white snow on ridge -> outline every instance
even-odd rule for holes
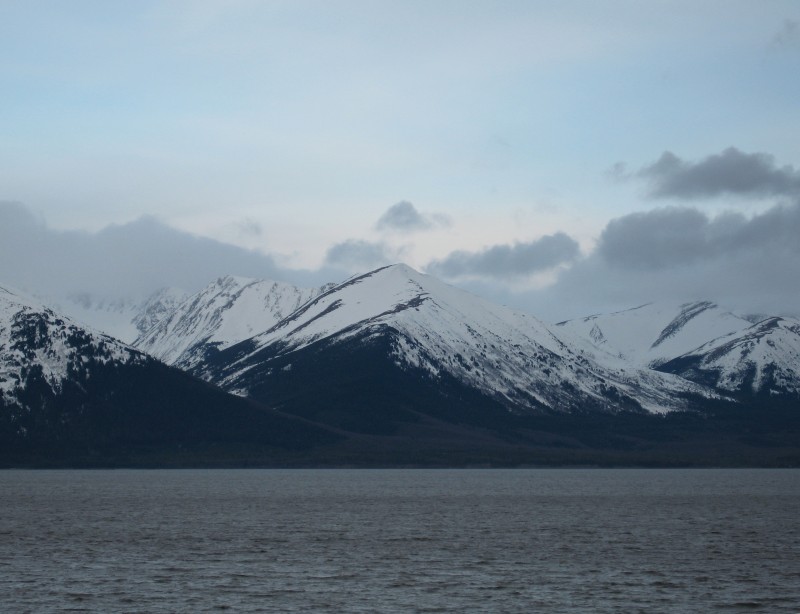
[[[138,311],[132,320],[137,332],[133,337],[122,339],[129,343],[133,343],[137,338],[148,331],[170,313],[189,296],[184,290],[172,287],[160,289],[140,304]]]
[[[44,298],[44,302],[50,305],[60,313],[67,315],[75,321],[82,323],[93,329],[107,334],[127,343],[131,343],[187,297],[186,292],[177,288],[164,288],[143,299],[139,299],[120,297],[110,298],[95,296],[85,293],[77,293],[60,300]]]
[[[187,298],[136,340],[133,345],[165,362],[186,369],[193,367],[203,360],[205,348],[211,346],[222,349],[266,330],[323,290],[315,288],[309,289],[299,288],[287,283],[232,276],[227,276],[218,279],[196,294]]]
[[[743,333],[728,335],[714,340],[677,359],[682,360],[697,358],[696,370],[714,374],[717,386],[721,389],[733,392],[739,391],[756,393],[765,392],[769,394],[800,394],[800,319],[772,317],[753,325]]]
[[[6,400],[15,400],[20,390],[24,388],[25,373],[40,368],[45,382],[58,393],[72,368],[78,368],[90,358],[101,363],[113,362],[145,362],[149,357],[126,346],[115,339],[77,324],[68,318],[58,315],[35,298],[0,286],[0,390]]]
[[[333,334],[347,336],[354,326],[390,322],[395,326],[400,325],[405,332],[421,334],[423,338],[435,331],[455,339],[484,337],[487,333],[497,338],[506,338],[520,329],[528,329],[541,346],[552,351],[559,351],[561,343],[544,324],[534,317],[512,311],[416,271],[405,265],[397,264],[363,275],[355,276],[310,302],[303,310],[280,322],[273,328],[255,337],[258,347],[279,340],[285,341],[293,350]]]
[[[398,363],[424,368],[436,377],[442,369],[461,380],[518,405],[538,405],[567,409],[580,398],[589,397],[603,405],[614,407],[612,397],[625,395],[634,398],[646,409],[657,412],[685,406],[678,394],[688,392],[709,395],[708,390],[674,376],[631,367],[622,361],[607,357],[607,363],[597,362],[603,351],[587,352],[582,342],[571,343],[560,338],[538,319],[495,304],[402,265],[393,265],[368,274],[354,277],[313,300],[266,332],[254,337],[255,349],[232,365],[224,381],[226,386],[239,387],[249,363],[262,348],[272,346],[279,355],[293,352],[325,338],[340,340],[389,326],[402,334],[395,351]]]
[[[557,324],[559,332],[565,331],[588,340],[595,346],[609,353],[617,355],[632,364],[644,367],[656,366],[661,363],[691,351],[705,343],[723,336],[740,332],[751,326],[751,322],[719,307],[712,302],[671,303],[647,304],[628,310],[567,321]]]

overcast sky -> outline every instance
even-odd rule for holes
[[[551,320],[665,299],[712,298],[738,309],[800,313],[800,5],[795,1],[430,2],[201,0],[0,2],[0,282],[54,295],[82,291],[140,294],[167,284],[194,290],[221,273],[280,278],[307,286],[397,260]]]

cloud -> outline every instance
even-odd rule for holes
[[[800,172],[791,166],[778,167],[773,156],[766,153],[744,153],[731,146],[719,154],[711,155],[698,162],[688,162],[666,150],[657,161],[628,177],[642,179],[650,183],[649,195],[653,198],[701,199],[724,195],[732,195],[756,197],[775,196],[800,196]],[[619,162],[611,172],[619,176],[623,167]]]
[[[729,211],[712,217],[695,207],[671,206],[627,215],[610,220],[601,232],[593,252],[561,271],[553,284],[542,290],[504,294],[507,303],[530,310],[552,321],[627,308],[651,301],[713,300],[732,310],[780,315],[800,315],[800,236],[800,171],[791,166],[779,166],[772,155],[765,153],[745,153],[732,147],[698,161],[687,161],[666,150],[656,162],[632,173],[621,161],[607,171],[610,179],[648,181],[652,198],[700,199],[726,195],[753,197],[779,197],[779,204],[751,216]]]
[[[749,217],[730,213],[711,217],[695,208],[671,207],[627,215],[610,221],[601,234],[595,250],[561,273],[555,283],[544,290],[505,296],[504,301],[552,321],[627,308],[652,301],[713,300],[730,309],[745,312],[800,315],[800,240],[800,203],[772,207],[763,213]]]
[[[773,38],[772,43],[772,47],[785,48],[800,48],[800,22],[790,19],[785,19],[781,28]]]
[[[597,248],[597,255],[610,264],[626,268],[655,270],[675,265],[691,264],[710,255],[714,250],[712,222],[701,212],[692,208],[671,208],[635,213],[610,221],[602,233]]]
[[[559,265],[573,262],[579,256],[579,246],[575,240],[563,233],[555,233],[530,242],[510,245],[496,245],[477,252],[456,251],[441,260],[431,262],[427,267],[428,272],[450,278],[469,276],[485,276],[507,278],[528,275],[549,270]]]
[[[793,254],[800,259],[800,205],[775,207],[748,220],[742,214],[728,213],[712,218],[693,208],[670,207],[642,213],[634,213],[611,221],[601,234],[596,253],[611,265],[626,269],[655,270],[695,264],[699,262],[732,257],[748,252],[758,251],[760,257],[771,253],[775,258]]]
[[[392,248],[381,242],[372,242],[361,240],[351,239],[332,246],[327,252],[325,261],[327,265],[353,272],[359,272],[395,262],[398,255]]]
[[[606,172],[606,177],[614,181],[625,181],[631,179],[631,175],[628,171],[626,163],[619,161],[612,165]]]
[[[244,236],[258,237],[262,235],[263,229],[260,223],[254,219],[249,217],[245,217],[237,222],[237,227],[240,234]]]
[[[419,212],[412,203],[405,201],[400,201],[388,209],[378,220],[375,227],[379,230],[402,232],[413,232],[417,231],[428,230],[437,226],[448,226],[450,222],[449,218],[440,214],[428,215],[424,215]]]
[[[331,271],[314,272],[289,270],[278,267],[271,256],[204,238],[174,229],[151,217],[144,217],[126,224],[109,226],[98,232],[52,230],[28,209],[17,203],[0,202],[0,282],[32,293],[56,299],[83,292],[103,297],[142,297],[163,287],[172,286],[195,292],[219,276],[231,274],[260,278],[287,280],[306,285],[315,285],[332,280],[326,277]]]

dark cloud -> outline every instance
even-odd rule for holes
[[[650,197],[657,198],[701,199],[722,195],[732,195],[756,197],[773,196],[800,196],[800,172],[791,166],[778,167],[772,155],[765,153],[744,153],[735,148],[731,147],[718,154],[711,155],[698,162],[690,162],[683,160],[671,152],[665,151],[658,161],[629,176],[645,180],[650,183]],[[625,169],[619,162],[614,168],[617,175]]]
[[[163,287],[172,286],[194,292],[221,275],[234,274],[250,277],[292,281],[302,285],[316,285],[332,279],[326,278],[330,271],[310,272],[279,268],[271,256],[193,235],[171,228],[151,217],[145,217],[127,224],[110,226],[96,233],[53,230],[21,204],[0,202],[0,284],[7,284],[35,294],[56,298],[84,292],[99,296],[141,297]]]
[[[628,215],[611,221],[602,233],[595,251],[560,274],[555,284],[543,290],[519,294],[506,293],[504,300],[509,304],[522,308],[551,321],[628,308],[651,301],[713,300],[730,309],[745,312],[798,315],[800,311],[800,247],[800,203],[777,206],[751,217],[733,214],[710,217],[697,209],[672,207]]]
[[[745,153],[732,147],[698,161],[685,161],[667,150],[654,164],[632,173],[620,162],[607,172],[614,179],[648,181],[651,197],[689,200],[734,195],[753,198],[778,197],[780,204],[752,217],[730,212],[712,217],[695,207],[669,207],[635,213],[611,220],[602,232],[592,253],[561,273],[555,284],[544,291],[527,294],[530,309],[539,309],[551,318],[578,316],[582,312],[622,309],[649,301],[710,299],[734,309],[793,315],[800,311],[800,256],[800,171],[791,166],[779,166],[772,155],[764,153]],[[786,31],[793,32],[793,26],[787,26]]]
[[[677,265],[691,264],[710,255],[715,247],[711,238],[711,223],[705,215],[696,209],[688,208],[668,208],[647,212],[634,213],[611,221],[602,232],[597,248],[597,254],[612,265],[637,269],[659,269]]]
[[[434,261],[427,266],[428,272],[450,278],[469,276],[510,277],[527,275],[551,269],[559,265],[574,261],[579,256],[579,246],[575,240],[563,233],[555,233],[530,242],[511,245],[496,245],[477,252],[455,251],[442,260]]]
[[[388,264],[396,261],[397,254],[385,244],[381,242],[370,242],[362,240],[351,239],[335,245],[328,249],[326,256],[326,264],[332,267],[340,268],[350,272],[358,272]]]
[[[412,203],[405,201],[401,201],[390,207],[377,221],[376,226],[377,230],[384,230],[402,232],[412,232],[426,230],[430,229],[436,226],[445,226],[449,225],[449,220],[446,216],[440,215],[424,215],[419,212]]]
[[[774,207],[766,212],[748,219],[739,214],[729,213],[712,218],[693,208],[670,207],[642,213],[631,214],[611,221],[601,234],[596,253],[611,265],[627,269],[654,270],[695,264],[699,262],[731,257],[738,254],[755,250],[762,254],[772,254],[775,258],[794,253],[800,257],[800,205]]]

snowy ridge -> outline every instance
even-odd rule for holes
[[[467,292],[446,284],[433,277],[419,273],[406,265],[398,264],[353,277],[317,297],[268,330],[253,339],[258,347],[282,340],[288,348],[297,349],[333,334],[343,338],[353,334],[362,326],[391,322],[400,323],[407,332],[431,333],[446,320],[447,328],[459,327],[467,331],[467,337],[477,338],[478,333],[471,325],[480,326],[483,333],[494,329],[504,332],[518,328],[523,322],[525,327],[534,329],[541,345],[554,352],[561,346],[559,340],[536,318],[508,310]],[[432,318],[431,310],[439,315]]]
[[[187,293],[177,288],[163,288],[152,295],[139,305],[137,312],[131,320],[137,332],[136,337],[124,340],[132,343],[137,338],[148,331],[170,313],[188,297]]]
[[[711,394],[708,390],[676,377],[631,367],[598,350],[587,352],[582,343],[563,340],[538,319],[492,303],[402,265],[394,265],[354,277],[311,300],[289,316],[247,342],[247,350],[219,373],[216,381],[229,390],[246,391],[249,374],[263,355],[284,356],[320,341],[340,343],[349,339],[389,333],[394,335],[394,360],[398,366],[420,368],[435,378],[444,372],[516,409],[578,410],[589,405],[611,411],[627,408],[661,412],[686,406],[682,393]]]
[[[84,369],[88,363],[146,363],[151,358],[106,335],[89,330],[66,317],[59,316],[36,299],[0,286],[0,399],[6,402],[17,403],[19,395],[32,379],[42,380],[54,394],[60,391],[64,382],[75,373]]]
[[[665,370],[699,381],[706,381],[725,391],[759,394],[800,396],[800,319],[772,317],[753,325],[740,333],[734,333],[714,340],[661,366]]]
[[[143,299],[126,298],[122,297],[110,298],[94,296],[88,293],[75,293],[62,300],[44,298],[43,302],[52,306],[60,313],[67,315],[75,321],[83,323],[95,330],[100,331],[130,344],[187,297],[186,291],[176,288],[164,288]]]
[[[220,350],[268,329],[313,297],[319,294],[323,289],[304,289],[285,283],[231,276],[226,276],[218,279],[196,294],[185,299],[158,320],[134,342],[134,346],[167,363],[186,369],[194,367],[205,359],[207,351]]]
[[[41,297],[44,304],[51,305],[58,313],[62,313],[77,322],[83,323],[118,339],[129,342],[139,334],[133,321],[140,310],[139,306],[140,301],[130,298],[117,297],[113,298],[98,297],[84,292],[69,295],[63,299],[56,299],[47,296]]]
[[[726,310],[711,302],[701,301],[686,303],[650,303],[628,310],[561,322],[556,325],[559,329],[589,340],[597,347],[640,367],[653,367],[691,351],[703,344],[723,336],[743,331],[751,326],[751,322]]]

